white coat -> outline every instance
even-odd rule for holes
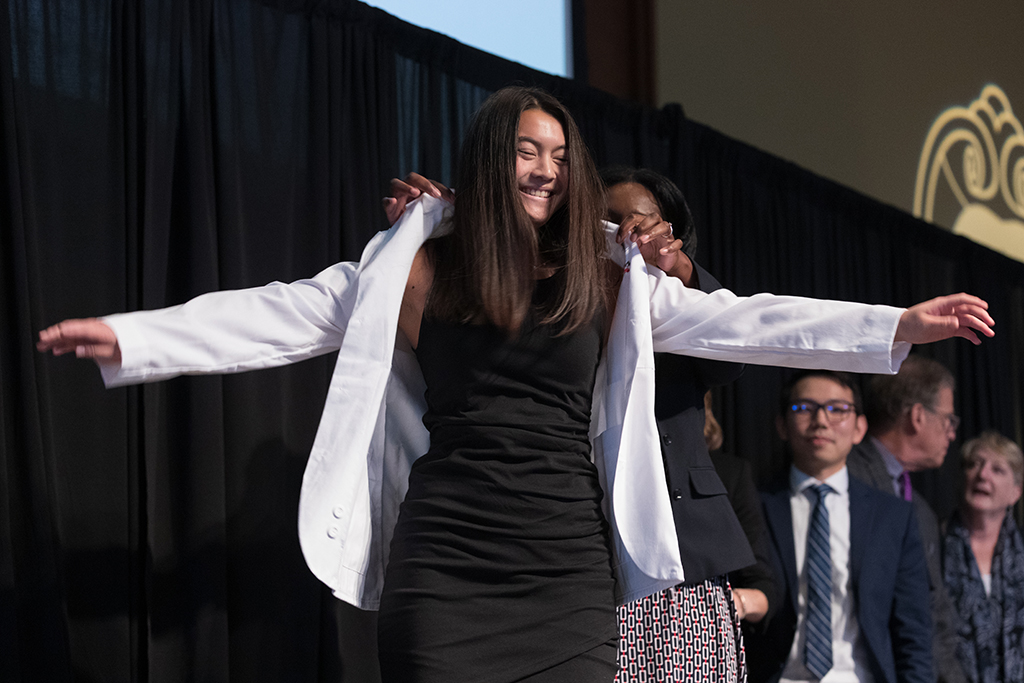
[[[282,365],[337,350],[338,357],[319,427],[303,479],[299,512],[299,538],[308,567],[340,598],[366,610],[378,607],[392,534],[412,462],[428,450],[429,436],[420,420],[425,411],[424,382],[411,347],[395,330],[406,281],[416,251],[441,223],[448,205],[429,196],[411,204],[395,227],[372,238],[358,264],[340,262],[308,280],[203,295],[177,307],[105,317],[117,335],[122,355],[121,366],[101,368],[107,387],[154,381],[184,374],[236,372]],[[594,456],[605,492],[605,513],[610,523],[619,600],[626,602],[682,582],[683,576],[654,416],[654,352],[679,352],[703,358],[792,367],[820,367],[866,373],[895,373],[911,345],[892,341],[903,309],[762,294],[744,298],[722,289],[707,295],[647,266],[634,245],[619,246],[610,238],[610,255],[625,269],[605,354],[597,371],[591,429]]]

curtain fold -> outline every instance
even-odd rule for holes
[[[61,319],[173,305],[211,289],[248,287],[306,277],[339,260],[356,260],[368,238],[387,225],[380,204],[389,179],[414,170],[450,183],[459,142],[471,114],[491,91],[512,82],[541,85],[570,105],[598,163],[650,166],[674,178],[685,191],[700,229],[699,259],[725,284],[742,294],[769,291],[904,305],[963,289],[987,297],[999,322],[998,336],[977,349],[958,339],[921,350],[949,365],[957,375],[964,436],[991,427],[1021,439],[1024,266],[688,120],[678,104],[654,110],[497,58],[350,0],[154,0],[109,2],[10,0],[0,15],[0,547],[0,679],[15,681],[373,681],[375,676],[374,616],[339,603],[307,572],[296,534],[298,490],[330,379],[332,356],[281,369],[224,377],[182,378],[159,384],[105,391],[92,364],[35,353],[36,331]],[[728,446],[765,474],[781,460],[769,431],[782,370],[753,368],[719,401]],[[957,460],[919,481],[941,512],[952,504]]]

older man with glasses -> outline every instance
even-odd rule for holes
[[[910,482],[910,472],[932,469],[941,466],[961,420],[954,412],[955,381],[949,370],[936,361],[911,355],[895,376],[873,376],[867,384],[865,395],[865,412],[868,422],[868,436],[848,456],[848,468],[851,476],[913,503],[927,560],[934,631],[934,659],[938,680],[947,683],[966,683],[966,678],[955,657],[956,645],[955,617],[942,579],[940,531],[935,513],[922,496],[916,494]]]

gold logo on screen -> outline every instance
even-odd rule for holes
[[[979,97],[966,107],[953,107],[945,111],[936,119],[928,133],[919,162],[914,197],[914,215],[928,221],[944,224],[961,234],[1020,261],[1024,261],[1024,127],[1014,114],[1008,97],[998,86],[989,84],[983,88]]]

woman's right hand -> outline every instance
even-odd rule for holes
[[[42,330],[39,334],[37,349],[42,352],[50,351],[56,356],[72,352],[79,358],[91,358],[102,364],[121,364],[121,354],[116,334],[108,325],[95,317],[85,319],[69,319]]]
[[[674,237],[671,223],[665,221],[657,214],[644,214],[632,213],[621,220],[616,237],[617,242],[621,244],[627,239],[637,244],[646,262],[661,269],[667,274],[681,280],[687,286],[692,288],[698,286],[695,270],[689,258],[682,250],[682,241]]]
[[[389,225],[394,225],[403,214],[408,203],[425,193],[448,202],[454,202],[454,192],[440,182],[430,180],[417,173],[410,173],[404,181],[394,178],[390,182],[390,196],[383,198],[383,204]]]

